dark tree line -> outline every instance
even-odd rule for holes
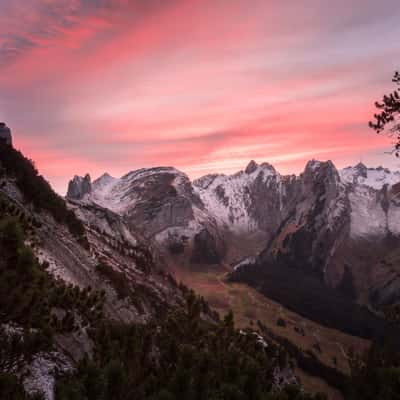
[[[189,289],[185,290],[185,306],[170,309],[163,317],[158,317],[146,324],[115,323],[102,317],[103,294],[90,289],[80,289],[56,280],[47,272],[45,263],[39,263],[32,250],[25,242],[26,229],[35,229],[28,220],[16,215],[16,209],[3,198],[4,203],[0,210],[0,324],[15,326],[23,330],[12,335],[0,330],[0,398],[29,400],[14,372],[30,361],[40,351],[46,352],[54,349],[54,336],[59,333],[69,334],[85,327],[95,346],[93,356],[85,358],[77,366],[76,372],[69,376],[59,377],[56,388],[56,400],[167,400],[171,399],[202,400],[312,400],[322,398],[306,395],[298,386],[289,386],[279,393],[273,391],[274,371],[277,365],[284,367],[283,349],[273,345],[265,348],[250,331],[245,335],[234,327],[233,313],[220,320],[211,313],[202,298],[198,297]],[[121,296],[132,295],[126,286],[120,284],[122,276],[113,277],[114,282],[121,291]],[[109,268],[103,265],[99,267],[109,278]],[[56,309],[63,309],[63,316],[52,312]]]
[[[17,186],[24,194],[26,200],[32,203],[37,211],[46,211],[50,213],[57,222],[65,224],[71,232],[84,243],[84,227],[80,220],[78,220],[73,211],[68,209],[63,198],[56,194],[44,177],[39,174],[32,161],[23,156],[23,154],[0,140],[0,167],[6,175],[15,178]]]
[[[38,261],[30,247],[25,244],[25,235],[26,225],[21,224],[17,218],[8,214],[9,208],[0,208],[0,399],[31,399],[22,390],[19,380],[14,374],[32,361],[34,356],[40,352],[48,352],[54,348],[54,338],[56,334],[68,334],[85,326],[93,326],[102,318],[103,294],[89,289],[82,290],[76,287],[55,279],[46,271],[47,265]],[[64,313],[60,316],[52,312],[56,309]],[[39,399],[40,395],[33,398]]]
[[[283,349],[272,344],[266,348],[261,344],[251,330],[245,332],[235,329],[232,312],[221,320],[212,322],[205,320],[202,316],[203,305],[201,298],[197,297],[192,290],[187,293],[185,307],[171,309],[164,318],[155,320],[145,325],[129,324],[111,324],[107,322],[98,327],[91,335],[97,346],[92,360],[82,360],[76,373],[59,380],[56,392],[56,400],[131,400],[263,400],[316,400],[326,398],[321,395],[313,396],[305,394],[298,386],[288,386],[282,392],[274,391],[274,370],[279,365],[284,368],[287,358]]]

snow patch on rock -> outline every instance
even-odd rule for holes
[[[256,258],[252,256],[246,258],[237,264],[233,267],[233,270],[236,271],[242,268],[243,267],[251,265],[254,265],[256,261]]]
[[[224,226],[239,232],[244,231],[250,232],[258,230],[258,222],[250,214],[249,209],[252,205],[252,188],[256,181],[261,185],[267,186],[272,181],[280,187],[281,177],[270,164],[264,163],[259,165],[252,161],[245,170],[232,175],[208,175],[193,182],[195,192],[201,199],[209,213],[214,216],[219,223]]]
[[[385,236],[387,232],[387,220],[385,212],[382,207],[381,203],[377,199],[377,194],[375,190],[370,187],[364,186],[356,186],[354,190],[349,193],[349,197],[351,208],[351,236],[356,237],[381,236]]]
[[[367,168],[364,164],[360,163],[355,166],[345,168],[340,171],[341,180],[346,184],[363,185],[371,187],[377,190],[381,190],[385,184],[391,186],[395,184],[400,182],[400,171],[392,171],[386,168],[381,167],[375,168]]]

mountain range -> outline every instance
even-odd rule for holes
[[[393,262],[399,255],[400,233],[400,172],[380,167],[368,168],[362,163],[338,170],[330,160],[325,162],[310,160],[300,175],[282,175],[270,164],[251,161],[244,170],[232,175],[213,174],[191,181],[187,175],[171,167],[139,169],[116,179],[106,174],[92,182],[89,175],[82,177],[75,176],[69,183],[67,198],[80,213],[87,208],[96,207],[111,211],[120,217],[129,228],[139,232],[148,240],[156,243],[160,252],[166,254],[170,264],[174,264],[174,254],[186,258],[191,265],[205,265],[226,264],[232,267],[232,276],[244,275],[246,268],[255,264],[264,268],[278,265],[295,270],[301,270],[303,275],[313,277],[326,287],[336,290],[355,302],[373,308],[378,314],[386,306],[394,304],[399,300],[400,276]]]
[[[107,397],[117,373],[121,377],[114,390],[126,391],[145,380],[154,393],[155,370],[162,388],[178,393],[182,386],[171,384],[182,375],[179,362],[192,365],[191,379],[207,379],[206,389],[220,394],[220,380],[229,382],[225,396],[229,398],[233,385],[240,393],[246,386],[246,379],[230,379],[237,374],[253,370],[254,362],[258,363],[256,383],[261,391],[274,393],[299,382],[299,373],[309,381],[311,375],[335,388],[333,398],[337,398],[336,389],[345,390],[348,380],[348,346],[366,347],[364,339],[381,338],[388,329],[387,312],[398,304],[399,274],[398,270],[400,229],[399,207],[400,173],[381,168],[368,168],[362,164],[339,170],[330,162],[309,161],[301,175],[283,176],[270,164],[251,161],[244,170],[232,175],[208,175],[192,181],[183,173],[172,167],[138,169],[118,178],[105,174],[93,181],[88,175],[71,179],[65,200],[58,196],[30,162],[7,141],[0,141],[0,341],[0,389],[15,390],[14,377],[21,383],[29,398],[40,392],[46,400],[77,396],[95,398],[100,392]],[[271,309],[263,320],[252,321],[252,309],[244,309],[251,319],[235,331],[230,313],[222,319],[203,297],[196,297],[190,286],[202,293],[204,286],[199,276],[213,277],[219,286],[214,295],[214,306],[223,303],[226,291],[231,301],[236,296],[248,296],[263,309]],[[197,358],[199,346],[204,346],[204,358],[229,368],[210,368],[207,378]],[[133,342],[142,359],[130,358]],[[250,363],[232,363],[229,357],[237,357]],[[93,379],[101,384],[93,391]],[[130,369],[142,371],[137,377]],[[222,375],[215,381],[218,370]]]

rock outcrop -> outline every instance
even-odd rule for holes
[[[94,350],[92,331],[98,328],[100,321],[113,321],[123,324],[135,323],[144,324],[156,316],[165,314],[171,309],[184,304],[184,294],[171,275],[165,272],[154,248],[135,230],[126,225],[120,215],[84,199],[90,195],[90,177],[75,178],[70,185],[69,195],[77,199],[68,201],[68,217],[76,223],[83,221],[81,233],[71,232],[66,222],[53,213],[51,208],[33,206],[29,189],[42,182],[31,163],[19,152],[2,143],[1,147],[0,166],[2,172],[0,190],[0,222],[11,220],[18,237],[24,233],[26,247],[21,247],[29,257],[24,261],[24,267],[14,271],[13,280],[25,279],[22,289],[14,284],[7,299],[18,299],[16,288],[24,295],[26,286],[28,302],[16,311],[10,308],[9,314],[2,309],[2,322],[0,326],[1,345],[11,351],[2,351],[3,360],[0,372],[15,373],[28,393],[33,395],[41,393],[46,400],[53,400],[56,379],[75,370],[78,362],[84,358],[92,359]],[[8,246],[2,234],[0,265],[3,278],[2,284],[5,288],[10,281],[4,271],[8,266],[8,260],[16,260],[20,250],[15,244]],[[50,202],[60,212],[66,204],[45,184],[46,192],[41,192],[43,203]],[[20,164],[25,165],[31,178],[29,183],[18,181],[16,173]],[[37,310],[46,310],[45,318],[52,321],[43,328]],[[20,346],[29,337],[27,352]],[[16,316],[28,313],[31,319]],[[11,165],[3,160],[17,160]],[[46,308],[40,308],[42,304],[46,304]],[[9,342],[12,346],[4,345]]]
[[[204,243],[213,244],[213,248],[208,252],[218,254],[214,257],[202,257],[205,263],[217,262],[222,256],[223,252],[214,218],[207,213],[201,200],[195,191],[189,179],[186,175],[172,167],[158,167],[160,168],[140,169],[129,173],[118,179],[105,174],[91,184],[90,188],[86,178],[76,177],[70,182],[67,198],[76,201],[81,201],[81,204],[93,204],[112,211],[121,217],[126,225],[135,231],[139,232],[148,239],[154,239],[158,243],[174,251],[179,248],[182,253],[187,248],[189,253],[196,250],[200,244],[204,247]],[[212,236],[212,240],[200,240],[204,237],[203,230]],[[196,255],[195,259],[200,260]]]
[[[303,173],[298,176],[282,176],[271,164],[251,161],[244,170],[232,175],[213,174],[197,179],[192,183],[185,174],[173,168],[165,167],[136,170],[118,179],[105,174],[91,185],[84,185],[85,178],[75,178],[68,197],[84,200],[82,204],[96,204],[119,215],[126,225],[139,231],[148,239],[154,239],[161,249],[181,257],[185,254],[187,262],[199,264],[238,263],[248,257],[254,257],[259,265],[278,265],[299,269],[332,288],[352,288],[353,295],[360,301],[369,303],[372,297],[377,305],[394,299],[395,288],[400,288],[400,277],[394,276],[390,268],[383,267],[376,273],[376,265],[385,253],[400,244],[400,172],[392,172],[383,168],[369,168],[361,164],[338,171],[331,161],[322,162],[313,160],[308,162]],[[375,249],[369,257],[363,257],[366,247]]]
[[[5,141],[5,143],[11,146],[12,144],[12,136],[10,128],[3,122],[0,122],[0,140]]]
[[[91,179],[89,174],[86,174],[84,177],[76,176],[69,182],[67,194],[67,198],[75,200],[79,200],[83,199],[86,195],[90,194],[92,189]]]

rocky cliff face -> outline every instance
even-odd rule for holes
[[[89,191],[85,189],[85,178],[75,177],[70,183],[69,187],[73,189],[68,191],[67,198],[82,205],[96,205],[109,210],[120,216],[128,227],[140,233],[148,239],[153,239],[160,244],[174,252],[178,249],[183,252],[187,246],[193,262],[206,263],[218,261],[223,251],[216,222],[213,216],[208,213],[200,197],[196,194],[188,177],[176,169],[168,167],[158,167],[160,168],[142,169],[131,172],[119,179],[113,178],[107,174],[94,181]],[[209,255],[200,250],[205,248],[209,249]]]
[[[74,200],[81,200],[85,203],[91,203],[99,205],[125,217],[140,228],[147,236],[152,236],[169,226],[176,226],[187,227],[194,218],[193,207],[202,208],[201,201],[194,194],[189,180],[187,176],[172,168],[156,168],[147,170],[143,169],[131,172],[119,179],[113,178],[106,173],[91,184],[87,174],[85,178],[75,176],[70,183],[67,198]]]
[[[76,177],[71,184],[68,193],[80,200],[71,200],[68,205],[75,212],[74,222],[83,221],[82,232],[74,233],[60,216],[65,207],[64,201],[56,195],[37,173],[21,153],[2,143],[0,151],[0,219],[2,224],[12,220],[24,235],[24,242],[32,253],[31,262],[42,270],[38,274],[44,280],[48,275],[49,285],[60,283],[59,295],[65,297],[59,306],[51,306],[46,317],[51,321],[59,320],[52,332],[54,339],[46,350],[32,348],[33,356],[22,360],[12,372],[19,374],[28,393],[44,392],[46,400],[53,399],[56,376],[73,371],[78,361],[84,357],[93,358],[93,342],[88,333],[98,321],[94,317],[124,324],[133,323],[142,324],[184,303],[184,294],[170,274],[165,272],[157,252],[138,231],[127,225],[120,215],[97,204],[84,200],[102,183],[98,181],[91,183],[89,175],[83,179]],[[0,340],[6,340],[9,331],[22,332],[19,336],[29,333],[31,326],[17,325],[12,318],[8,321],[6,312],[0,320]],[[34,205],[28,189],[39,183],[44,191]],[[6,260],[11,259],[5,252],[9,247],[4,247],[1,252],[0,263],[4,289],[4,268]],[[56,297],[56,292],[41,293],[37,296],[43,295],[43,304],[50,304],[50,297]],[[21,180],[21,164],[31,181]],[[72,317],[73,328],[61,329],[63,323],[71,322]],[[77,302],[91,293],[92,297],[81,304]],[[81,308],[76,311],[72,305],[75,300]],[[84,319],[89,313],[94,313],[91,320]],[[42,334],[41,329],[35,326],[34,332]],[[47,289],[56,290],[51,286],[42,286]],[[27,282],[34,281],[34,275]],[[27,289],[27,299],[31,298]],[[31,310],[26,303],[26,310]]]
[[[299,266],[306,271],[310,271],[323,277],[327,270],[332,250],[341,241],[349,220],[349,209],[344,187],[341,183],[338,172],[331,162],[310,161],[307,165],[304,172],[292,184],[292,202],[286,204],[285,214],[287,215],[264,251],[261,256],[264,260],[272,258],[292,266]]]
[[[76,176],[70,181],[68,186],[67,197],[73,199],[82,199],[87,195],[91,193],[92,188],[91,179],[89,174],[88,174],[83,177]]]
[[[125,321],[143,322],[163,308],[180,303],[179,292],[162,268],[162,264],[158,263],[157,252],[140,233],[127,226],[120,216],[112,211],[93,204],[70,201],[69,206],[84,224],[86,242],[82,243],[71,234],[65,226],[56,222],[53,217],[45,212],[37,214],[30,203],[25,200],[24,193],[16,187],[12,177],[2,176],[1,181],[0,198],[12,207],[16,209],[16,213],[34,219],[37,226],[30,240],[34,245],[35,253],[41,262],[46,262],[49,266],[49,271],[57,278],[83,288],[90,286],[99,290],[104,289],[106,293],[105,307],[110,318]],[[113,280],[104,276],[98,267],[101,263],[117,273],[123,273],[128,284],[132,290],[132,295],[120,296]]]
[[[193,184],[195,191],[201,199],[209,213],[214,216],[220,225],[239,233],[248,233],[256,231],[262,231],[268,236],[277,229],[282,219],[284,206],[287,199],[286,187],[283,183],[283,178],[272,166],[266,163],[259,165],[252,161],[245,170],[231,176],[221,175],[208,175],[197,180]]]
[[[175,254],[185,253],[189,249],[188,260],[192,263],[212,264],[237,261],[245,268],[246,263],[241,262],[240,257],[256,256],[254,248],[263,249],[255,260],[260,265],[274,264],[297,268],[316,277],[329,287],[343,287],[350,279],[354,294],[359,300],[368,302],[373,290],[375,299],[388,299],[384,292],[388,286],[393,297],[393,274],[384,268],[376,279],[374,266],[387,250],[400,244],[400,208],[399,191],[400,173],[381,168],[368,168],[361,164],[338,171],[331,161],[323,162],[313,160],[308,162],[303,173],[298,176],[282,176],[269,163],[258,164],[253,161],[242,171],[232,175],[207,175],[191,183],[187,176],[173,168],[163,167],[134,171],[119,179],[104,175],[92,184],[90,190],[86,191],[85,178],[75,178],[69,186],[79,185],[78,189],[69,191],[68,198],[78,199],[78,204],[97,204],[118,214],[129,227],[136,227],[146,238],[152,238],[165,249]],[[230,239],[238,236],[243,243],[255,242],[255,246],[244,246],[230,259]],[[375,253],[364,259],[365,246],[373,246]]]
[[[281,211],[281,223],[264,249],[252,264],[264,268],[294,268],[319,279],[322,284],[341,291],[347,296],[360,302],[377,307],[400,300],[399,292],[400,286],[400,272],[380,262],[383,257],[398,247],[400,243],[400,211],[398,197],[398,185],[400,174],[381,168],[368,168],[361,164],[338,171],[331,162],[310,161],[300,176],[292,179],[286,186],[286,191],[290,190],[292,202],[284,202]],[[249,263],[242,263],[234,274],[239,275],[248,268]],[[285,279],[291,279],[290,269]]]

